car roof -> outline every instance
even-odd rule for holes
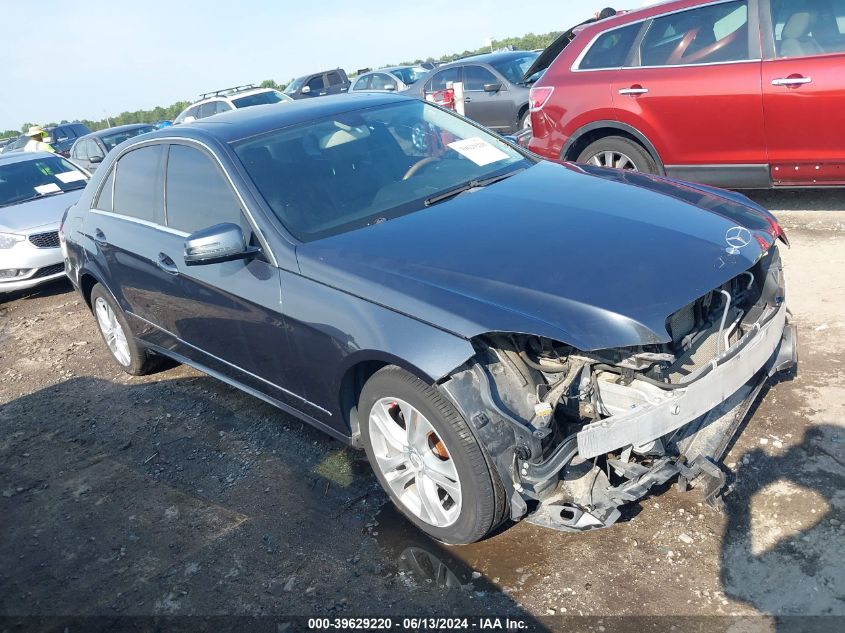
[[[488,53],[461,58],[435,68],[434,70],[438,70],[447,67],[464,64],[468,62],[477,63],[488,63],[525,56],[527,54],[535,54],[531,51],[522,50],[518,51],[511,51]]]
[[[144,127],[156,127],[152,124],[148,124],[146,123],[142,124],[129,124],[111,127],[93,132],[79,138],[78,140],[94,137],[101,138],[116,133],[138,129]]]
[[[202,141],[213,140],[228,143],[278,129],[362,109],[407,101],[417,101],[410,97],[386,93],[370,93],[361,92],[274,104],[262,105],[239,109],[195,121],[189,125],[168,127],[144,136],[145,141],[163,137],[170,138],[177,137]]]
[[[56,154],[48,152],[12,152],[14,153],[0,154],[0,164],[8,164],[28,161],[40,158],[56,157],[63,158]]]
[[[273,88],[261,88],[259,87],[240,91],[230,94],[226,94],[214,95],[197,101],[192,103],[185,108],[186,110],[195,106],[210,102],[219,101],[231,101],[246,96],[269,92],[280,92]]]

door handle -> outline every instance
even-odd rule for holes
[[[157,265],[160,269],[169,274],[178,274],[178,269],[175,263],[169,256],[165,254],[160,252],[157,259]]]
[[[101,246],[104,246],[108,244],[106,237],[100,228],[96,228],[94,232],[94,236],[93,238],[96,243]]]
[[[637,95],[649,93],[648,89],[638,85],[635,85],[631,87],[626,89],[620,89],[619,92],[620,95]]]
[[[779,78],[775,79],[771,82],[773,86],[792,86],[803,85],[808,84],[812,82],[812,78],[808,77],[794,76],[795,77]]]
[[[464,97],[464,101],[465,103],[469,103],[473,101],[472,100],[471,97]]]

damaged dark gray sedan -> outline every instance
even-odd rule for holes
[[[115,359],[129,374],[150,373],[166,358],[187,363],[273,404],[366,452],[379,481],[395,504],[423,531],[450,544],[479,540],[510,518],[573,532],[612,525],[622,507],[676,476],[715,502],[725,480],[719,461],[767,377],[796,365],[796,337],[788,316],[778,244],[787,240],[775,217],[742,195],[630,172],[541,161],[466,120],[426,103],[393,95],[361,95],[247,109],[128,141],[111,152],[62,224],[68,274],[88,303]]]

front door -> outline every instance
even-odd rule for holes
[[[290,364],[289,342],[284,318],[280,315],[281,297],[279,270],[271,264],[266,253],[250,259],[186,267],[184,260],[184,240],[191,233],[223,222],[239,224],[248,243],[260,246],[256,230],[247,218],[240,200],[222,170],[210,154],[196,146],[174,144],[170,146],[166,172],[166,224],[171,233],[161,242],[159,258],[169,270],[173,280],[172,293],[163,305],[159,319],[163,327],[178,337],[184,355],[209,368],[298,409],[304,409],[297,369]]]
[[[615,76],[612,93],[618,118],[643,133],[655,146],[669,175],[730,185],[731,171],[745,181],[752,179],[768,184],[760,82],[759,35],[755,0],[736,0],[708,5],[655,18],[640,37],[626,64]]]
[[[777,185],[845,185],[845,126],[842,121],[845,110],[845,0],[807,0],[799,5],[790,0],[772,0],[771,15],[764,19],[764,41],[770,52],[763,64],[762,81],[764,114],[772,180]]]
[[[463,69],[464,109],[467,117],[486,126],[500,131],[504,130],[509,131],[516,125],[516,112],[513,100],[508,90],[506,82],[484,67],[475,65],[467,65]]]

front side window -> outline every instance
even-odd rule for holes
[[[234,143],[235,152],[269,207],[294,236],[303,241],[309,241],[387,221],[409,213],[422,212],[439,201],[439,196],[490,177],[508,174],[533,164],[531,160],[497,137],[456,116],[422,101],[408,101],[341,114],[325,119],[275,131],[256,138]]]
[[[467,91],[485,91],[484,85],[491,84],[501,83],[490,71],[480,66],[471,65],[464,68],[464,89]]]
[[[117,163],[114,188],[113,212],[145,221],[159,223],[163,223],[163,196],[161,192],[161,183],[163,144],[143,147],[129,152],[122,156]]]
[[[236,223],[245,228],[240,205],[221,172],[207,155],[197,148],[181,145],[171,145],[167,164],[166,195],[167,225],[174,229],[190,233],[224,222]]]
[[[87,183],[88,177],[68,161],[58,155],[41,158],[3,163],[0,167],[0,207],[8,206],[83,188]]]
[[[845,53],[845,0],[774,0],[772,7],[773,30],[775,41],[775,47],[778,57],[800,57],[836,53]]]
[[[491,61],[490,65],[503,76],[512,84],[522,84],[524,75],[533,64],[539,54],[537,53],[528,53],[515,57],[511,57],[500,60]]]
[[[641,43],[639,51],[639,66],[665,66],[730,62],[749,60],[748,0],[741,0],[707,6],[664,16],[653,21]]]
[[[638,23],[606,32],[597,39],[583,57],[579,65],[579,69],[588,70],[610,69],[622,67],[625,63],[631,48],[640,30],[642,25]]]
[[[405,85],[409,86],[413,84],[422,77],[428,73],[428,70],[422,67],[405,67],[401,68],[397,68],[390,72],[400,78]]]
[[[76,142],[72,149],[71,154],[71,158],[78,160],[88,160],[88,152],[87,143],[85,139],[80,141]]]
[[[461,81],[461,67],[458,66],[445,69],[435,74],[425,86],[425,92],[429,93],[439,91],[446,90],[450,82],[455,83]]]
[[[139,135],[151,132],[157,129],[152,125],[136,128],[102,136],[100,137],[108,152],[109,151],[124,141]],[[102,152],[97,149],[96,154],[102,156]],[[90,153],[93,148],[89,148],[89,155],[95,155]],[[96,145],[92,140],[92,144],[96,146]]]
[[[323,90],[325,86],[323,76],[319,75],[312,78],[308,81],[307,85],[312,92],[318,92]]]

